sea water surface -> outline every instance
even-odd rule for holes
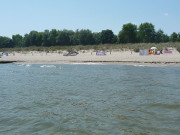
[[[87,64],[0,64],[0,134],[3,135],[73,135],[145,135],[180,135],[180,66],[139,66],[117,65]]]

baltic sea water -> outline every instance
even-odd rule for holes
[[[136,135],[140,134],[149,135],[180,135],[180,130],[180,66],[144,66],[136,65],[132,66],[126,65],[114,65],[92,64],[0,64],[0,135],[51,135],[71,135],[122,135]]]

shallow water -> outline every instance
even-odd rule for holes
[[[82,135],[86,134],[93,135],[120,134],[131,135],[143,134],[152,135],[180,135],[180,128],[180,67],[172,66],[134,66],[90,64],[17,64],[5,64],[0,66],[0,104],[0,134],[6,135],[21,134],[34,134],[57,135],[62,134]]]

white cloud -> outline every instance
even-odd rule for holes
[[[164,13],[164,16],[169,16],[169,14],[168,13]]]

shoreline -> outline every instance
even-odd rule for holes
[[[19,61],[0,61],[0,64],[6,64],[13,63],[17,63]]]
[[[97,56],[95,52],[91,52],[87,50],[86,50],[85,54],[84,52],[80,52],[77,56],[63,56],[63,54],[56,53],[34,52],[20,52],[22,53],[15,52],[11,53],[7,56],[2,56],[0,59],[0,64],[11,63],[28,63],[47,64],[61,64],[65,63],[69,64],[74,63],[91,63],[110,64],[129,65],[175,65],[180,66],[180,53],[176,50],[174,49],[172,54],[152,55],[143,56],[139,55],[139,53],[128,51],[117,51],[107,52],[107,55],[103,56]]]
[[[0,64],[14,64],[12,63],[17,64],[85,64],[89,65],[92,64],[97,64],[112,65],[137,65],[152,66],[180,66],[180,62],[147,62],[131,61],[50,61],[52,62],[46,61],[47,62],[43,61],[37,61],[39,62],[35,61],[0,61]]]

